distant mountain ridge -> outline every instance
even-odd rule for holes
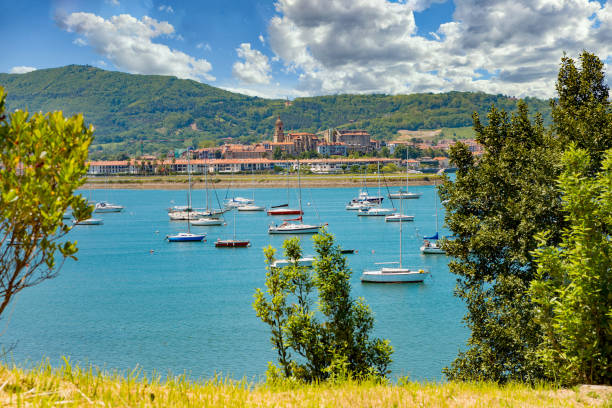
[[[272,138],[276,117],[280,115],[285,125],[285,129],[314,132],[332,127],[365,128],[377,139],[392,140],[400,129],[413,130],[471,126],[474,110],[483,118],[492,104],[509,111],[515,111],[516,99],[507,96],[465,92],[452,92],[436,94],[389,95],[340,95],[298,98],[290,103],[279,99],[267,99],[234,93],[194,81],[168,76],[130,74],[104,70],[90,66],[70,65],[64,67],[38,70],[23,74],[0,74],[0,84],[7,92],[7,106],[9,110],[26,109],[32,112],[62,110],[66,116],[82,112],[87,122],[94,124],[96,129],[92,157],[107,157],[120,153],[134,154],[142,150],[147,153],[192,145],[216,143],[222,138],[230,137],[246,142]],[[549,102],[534,98],[526,98],[530,110],[542,112],[545,122],[550,122]]]

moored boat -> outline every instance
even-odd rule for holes
[[[306,257],[298,259],[297,264],[298,266],[311,267],[312,267],[314,261],[314,257]],[[271,265],[271,266],[277,268],[281,268],[290,265],[293,261],[286,259],[275,260]]]
[[[390,208],[374,207],[370,207],[372,208],[358,210],[357,215],[360,216],[388,216],[393,214],[395,210],[396,209]]]
[[[166,236],[166,239],[170,242],[201,242],[206,236],[206,234],[196,234],[188,232],[179,232],[181,233]]]
[[[250,245],[250,241],[238,240],[232,239],[224,240],[218,239],[215,243],[215,247],[249,247]]]
[[[247,204],[237,208],[239,212],[240,211],[251,211],[256,212],[261,211],[265,211],[265,207],[261,206],[258,206],[254,204]]]
[[[395,214],[385,216],[385,221],[388,222],[405,222],[414,221],[414,216],[402,214],[400,213],[393,213]]]
[[[74,223],[74,225],[103,225],[103,223],[104,223],[102,219],[90,218],[88,219],[87,219],[79,221],[75,220]]]
[[[423,269],[414,270],[416,269],[402,268],[384,267],[379,270],[364,271],[361,277],[361,282],[380,283],[416,283],[423,282],[426,277],[431,273]]]
[[[94,212],[101,213],[121,212],[124,208],[123,206],[110,203],[109,203],[105,201],[95,203]]]
[[[214,226],[223,225],[224,221],[222,219],[211,217],[202,217],[197,219],[189,221],[191,222],[189,223],[194,226]]]

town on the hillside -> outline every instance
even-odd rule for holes
[[[108,161],[89,161],[88,176],[135,174],[143,175],[188,173],[199,174],[208,173],[275,172],[296,168],[296,159],[300,160],[300,167],[316,174],[330,174],[362,171],[369,166],[389,166],[393,168],[406,167],[414,172],[435,172],[449,168],[448,151],[457,140],[426,141],[416,137],[408,140],[398,140],[387,142],[375,140],[366,130],[329,129],[316,134],[304,132],[284,132],[282,119],[278,117],[275,126],[273,141],[265,141],[253,144],[225,143],[219,146],[205,148],[173,150],[162,158],[151,155],[142,155],[136,158]],[[482,147],[473,139],[463,139],[462,143],[466,144],[473,154],[478,155],[482,154]]]

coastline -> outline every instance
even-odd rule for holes
[[[90,177],[80,189],[135,189],[178,190],[187,189],[188,176],[184,175],[178,176],[130,176]],[[213,175],[208,179],[209,187],[217,189],[238,188],[285,188],[287,184],[287,177],[283,175],[266,175]],[[301,176],[300,184],[304,188],[344,188],[361,187],[363,183],[363,177],[359,175],[344,175],[309,175]],[[415,186],[432,185],[440,183],[443,177],[433,174],[419,174],[409,177],[408,186]],[[399,187],[406,185],[406,175],[397,173],[390,175],[386,175],[380,186]],[[192,189],[205,189],[204,176],[195,174],[192,178]],[[367,175],[367,186],[372,188],[378,185],[378,179],[376,175]],[[297,176],[291,175],[288,181],[290,188],[297,188]]]

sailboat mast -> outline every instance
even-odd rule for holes
[[[299,159],[297,160],[298,174],[298,197],[299,201],[300,219],[302,216],[302,204],[301,189],[300,170],[300,166]]]
[[[402,204],[403,200],[401,198],[400,201],[400,217],[399,221],[400,225],[400,233],[399,246],[400,244],[399,253],[399,260],[400,270],[402,267],[402,234],[403,236],[402,229],[402,216],[403,218]]]
[[[206,199],[206,210],[208,213],[209,209],[209,201],[208,182],[207,183],[208,175],[208,168],[207,161],[206,159],[205,170],[204,168],[205,174],[205,181]]]
[[[408,193],[408,179],[409,175],[408,170],[408,151],[406,151],[406,198],[409,198]],[[401,199],[401,195],[400,193],[400,197]]]
[[[188,148],[187,153],[187,159],[188,181],[188,206],[187,210],[188,220],[188,233],[190,233],[190,226],[192,206],[191,203],[191,178],[190,157],[190,151]]]
[[[438,196],[436,182],[434,182],[434,186],[435,202],[436,220],[436,234],[438,231]]]
[[[379,200],[381,196],[380,173],[380,161],[378,161],[377,164],[378,164],[377,168],[378,178],[378,194]]]
[[[289,181],[289,171],[290,169],[288,167],[287,172],[287,205],[289,205],[290,194],[289,190],[290,186]]]
[[[236,214],[237,210],[232,211],[234,212],[233,233],[233,239],[235,242],[236,238]]]

